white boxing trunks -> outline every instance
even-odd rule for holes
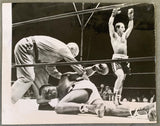
[[[73,87],[72,90],[85,89],[90,89],[91,90],[91,94],[89,100],[88,99],[87,104],[92,104],[94,101],[99,99],[102,100],[102,99],[96,87],[91,81],[87,80],[80,80],[82,81],[75,82]]]

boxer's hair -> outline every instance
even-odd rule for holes
[[[50,84],[46,85],[42,85],[39,90],[39,95],[42,95],[42,92],[44,88],[49,87],[53,87],[53,85],[48,85]]]
[[[124,23],[120,22],[117,22],[115,25],[116,32],[117,30],[118,29],[120,28],[120,25],[124,25],[124,29],[125,27]]]

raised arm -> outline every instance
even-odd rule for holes
[[[113,24],[114,23],[114,19],[117,14],[121,13],[120,9],[119,11],[120,8],[115,8],[117,9],[113,9],[111,16],[109,19],[108,25],[109,27],[109,31],[110,37],[113,37],[115,32]]]
[[[128,16],[129,20],[128,27],[125,33],[126,34],[126,38],[128,38],[133,28],[134,23],[133,20],[134,16],[134,12],[133,8],[132,8],[128,10]]]

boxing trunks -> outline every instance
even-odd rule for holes
[[[115,72],[119,69],[122,69],[126,75],[128,72],[128,75],[131,71],[130,67],[130,63],[126,62],[122,62],[118,61],[119,62],[115,62],[111,63],[112,68],[113,72]],[[113,54],[112,58],[113,60],[124,59],[128,59],[128,56],[123,54]]]
[[[90,92],[90,97],[88,101],[87,102],[88,104],[92,104],[95,100],[101,99],[101,97],[96,87],[90,80],[78,79],[77,79],[79,75],[75,75],[77,74],[71,76],[73,77],[68,76],[70,75],[63,75],[60,81],[59,80],[59,85],[57,86],[58,94],[59,92],[58,97],[61,99],[70,92],[74,90],[80,90],[85,89]]]
[[[75,82],[70,89],[69,92],[74,90],[78,90],[85,89],[92,91],[91,92],[89,99],[87,102],[87,104],[91,104],[96,100],[101,99],[101,97],[96,87],[91,81],[87,80],[81,80],[76,82]]]

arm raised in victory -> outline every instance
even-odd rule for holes
[[[133,28],[134,23],[133,20],[134,16],[134,12],[133,8],[129,9],[128,10],[128,16],[129,20],[128,27],[125,33],[126,34],[126,38],[128,38]]]

